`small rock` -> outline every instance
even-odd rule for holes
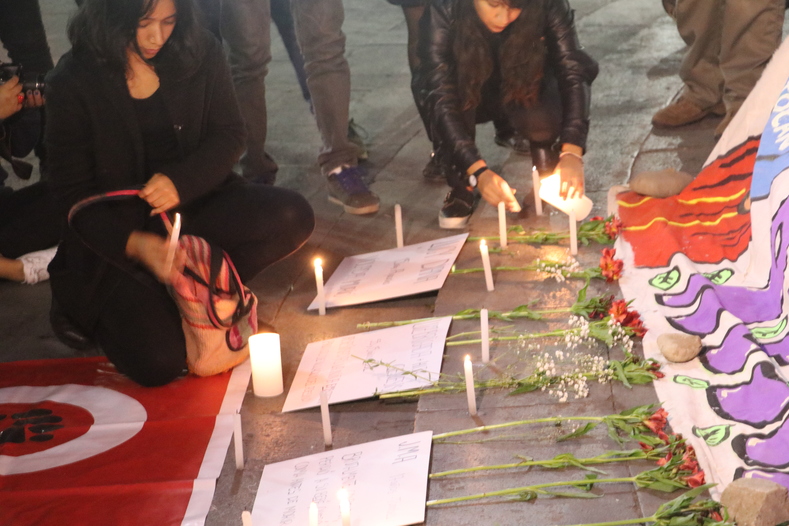
[[[643,172],[634,176],[629,183],[630,190],[643,195],[660,198],[665,198],[679,194],[684,188],[694,180],[694,176],[690,174],[672,169]]]
[[[702,348],[702,342],[700,336],[678,333],[666,333],[659,336],[657,340],[658,347],[665,358],[671,362],[682,363],[689,361],[696,357],[700,352]]]
[[[787,488],[773,481],[757,478],[741,478],[730,483],[721,495],[721,504],[727,508],[729,513],[739,526],[774,526],[789,520],[789,493]]]

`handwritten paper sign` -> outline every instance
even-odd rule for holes
[[[355,305],[411,295],[439,289],[443,284],[468,235],[462,234],[423,243],[345,258],[334,272],[324,287],[327,307]],[[308,310],[316,310],[318,306],[317,298],[309,305]]]
[[[321,389],[326,386],[329,395],[329,403],[338,403],[371,397],[378,393],[401,391],[423,387],[438,379],[445,345],[445,341],[452,317],[438,319],[351,335],[313,343],[307,346],[284,405],[283,412],[319,406]],[[373,368],[362,360],[371,360],[392,365],[397,368],[381,366]],[[402,374],[406,371],[414,372],[417,376]]]
[[[265,466],[252,512],[253,526],[308,526],[310,502],[316,502],[318,510],[318,525],[323,526],[338,526],[342,525],[337,491],[343,487],[350,495],[350,526],[406,526],[424,522],[432,431],[427,431],[329,451]]]

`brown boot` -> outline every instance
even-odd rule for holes
[[[655,113],[652,119],[652,126],[659,128],[671,128],[684,126],[699,121],[709,114],[718,109],[718,105],[702,108],[689,100],[682,95],[675,101]]]

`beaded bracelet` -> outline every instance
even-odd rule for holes
[[[570,151],[564,151],[560,153],[560,159],[566,155],[575,157],[581,161],[583,163],[583,159],[582,155],[580,155],[574,152]]]

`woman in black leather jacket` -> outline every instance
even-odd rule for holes
[[[474,205],[473,187],[478,187],[482,198],[495,205],[504,200],[508,211],[518,211],[520,207],[507,183],[486,165],[475,144],[475,124],[505,116],[530,143],[533,162],[542,175],[551,174],[557,167],[561,173],[563,196],[582,195],[584,191],[583,155],[589,124],[590,85],[598,71],[597,63],[581,49],[573,23],[573,12],[566,0],[432,0],[420,23],[419,49],[420,67],[413,77],[412,86],[416,102],[439,161],[452,168],[447,181],[452,188],[438,217],[442,228],[461,228],[467,223]]]

